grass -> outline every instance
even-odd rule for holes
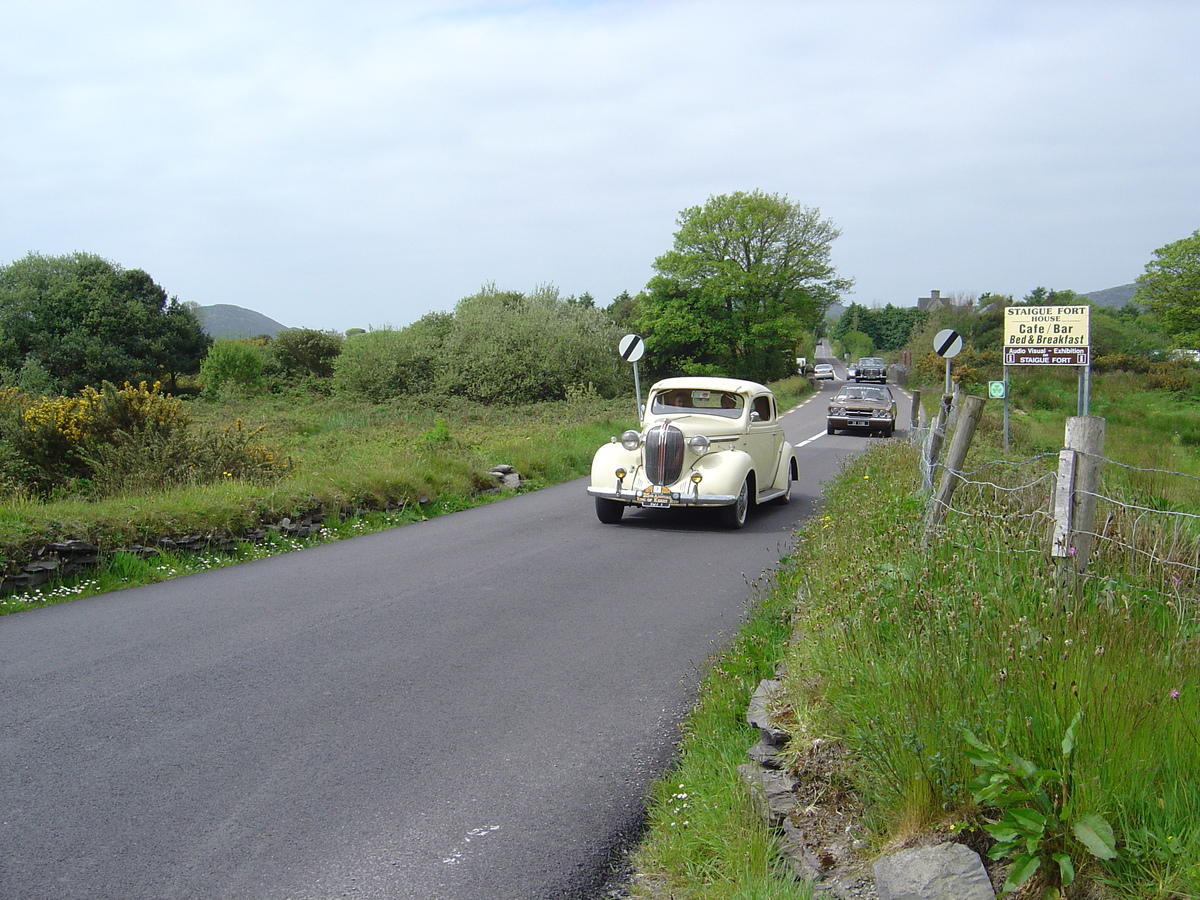
[[[699,701],[684,727],[679,766],[652,787],[648,837],[633,860],[638,873],[631,884],[631,896],[696,900],[731,898],[738,900],[807,900],[810,890],[792,878],[781,861],[777,843],[753,811],[737,776],[737,766],[746,761],[745,750],[758,739],[758,732],[745,723],[747,701],[761,679],[770,677],[791,633],[789,600],[784,592],[776,590],[755,598],[747,620],[729,647],[714,660],[701,685]]]

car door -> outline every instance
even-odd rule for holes
[[[771,489],[775,480],[783,434],[773,396],[769,394],[760,394],[752,398],[749,430],[745,440],[745,446],[752,459],[757,478],[757,487],[759,492]]]

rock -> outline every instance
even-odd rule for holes
[[[752,761],[770,769],[781,769],[786,766],[781,752],[784,745],[770,742],[766,740],[761,740],[747,751],[748,756]]]
[[[520,487],[522,483],[521,477],[510,464],[499,464],[493,466],[489,471],[490,475],[495,478],[501,487],[515,489]]]
[[[779,826],[796,805],[794,790],[798,780],[788,773],[765,768],[757,763],[751,762],[738,766],[739,777],[748,787],[752,803],[757,813],[770,825]]]
[[[879,900],[995,900],[995,894],[987,873],[978,854],[964,845],[955,843],[945,843],[934,846],[908,849],[880,858],[873,865],[875,887]]]
[[[759,728],[765,742],[779,746],[786,744],[790,739],[790,734],[774,721],[770,711],[771,700],[782,690],[782,681],[777,679],[766,679],[761,682],[751,698],[745,719],[751,726]]]

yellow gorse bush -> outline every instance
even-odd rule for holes
[[[50,430],[74,445],[108,440],[117,432],[169,431],[188,424],[188,417],[181,400],[163,394],[161,384],[156,382],[150,387],[143,381],[136,387],[126,382],[120,390],[106,384],[101,391],[87,385],[78,395],[43,398],[29,405],[21,416],[26,426],[33,434]]]

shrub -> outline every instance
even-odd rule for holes
[[[92,458],[102,445],[142,443],[151,438],[168,436],[175,430],[187,426],[188,418],[181,401],[163,394],[159,383],[149,387],[143,382],[136,387],[127,383],[120,390],[106,382],[99,391],[89,386],[76,395],[25,401],[20,416],[20,426],[10,434],[16,453],[24,460],[26,475],[36,488],[43,490],[79,478],[89,478],[94,468]]]
[[[342,351],[343,337],[335,332],[310,329],[289,329],[278,334],[271,345],[272,354],[281,374],[291,378],[313,377],[328,378],[333,374],[334,362]]]
[[[215,397],[224,389],[232,388],[236,392],[251,393],[263,390],[263,374],[266,363],[265,353],[257,343],[245,340],[222,340],[214,343],[201,364],[199,379],[206,395]]]
[[[261,443],[261,429],[246,430],[240,421],[222,431],[190,432],[188,415],[181,401],[162,393],[160,385],[147,386],[144,382],[137,387],[127,384],[119,389],[107,383],[99,391],[89,387],[74,396],[36,399],[11,388],[0,391],[0,464],[0,490],[12,494],[28,490],[44,495],[61,489],[79,489],[92,496],[112,495],[123,491],[229,478],[270,478],[285,473],[290,465]]]
[[[433,390],[438,362],[442,354],[442,338],[446,325],[442,314],[430,314],[402,330],[386,329],[357,334],[347,339],[340,355],[333,363],[333,382],[335,392],[375,401],[381,401],[408,394],[426,393]]]
[[[444,363],[439,376],[442,391],[480,402],[509,404],[563,399],[572,385],[591,383],[601,396],[613,397],[623,383],[622,364],[616,351],[619,334],[602,310],[560,299],[556,288],[543,287],[528,295],[488,288],[459,302],[444,347]]]

